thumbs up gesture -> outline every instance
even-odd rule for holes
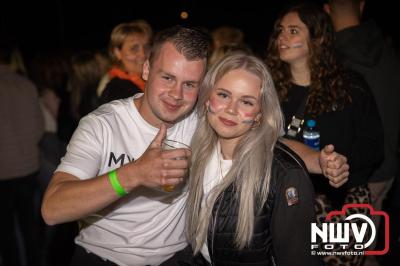
[[[182,182],[188,171],[191,153],[189,149],[162,150],[162,143],[166,136],[166,125],[162,124],[158,133],[147,149],[140,158],[126,165],[127,169],[124,169],[124,174],[128,176],[135,184],[133,187],[140,186],[159,188],[166,185],[170,185],[174,186]],[[179,157],[179,161],[175,159]]]
[[[167,131],[165,124],[161,124],[159,131],[156,136],[151,143],[148,148],[148,150],[151,149],[161,149],[162,145],[162,141],[165,139]]]

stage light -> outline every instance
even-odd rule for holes
[[[185,20],[186,19],[187,19],[189,15],[188,12],[184,11],[183,10],[180,14],[180,18]]]

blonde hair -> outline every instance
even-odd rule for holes
[[[230,43],[219,47],[213,50],[210,56],[208,61],[208,65],[209,67],[229,53],[236,52],[240,51],[241,52],[251,55],[252,53],[250,47],[243,43]]]
[[[118,64],[118,60],[114,53],[115,48],[121,49],[124,42],[126,38],[134,34],[141,34],[148,37],[150,43],[153,36],[153,32],[151,27],[149,23],[144,20],[134,20],[134,21],[118,24],[112,31],[110,39],[109,50],[109,54],[111,59],[113,63]]]
[[[254,214],[261,210],[268,197],[274,146],[283,128],[283,120],[279,102],[271,77],[264,63],[258,58],[238,52],[227,55],[211,67],[207,73],[201,85],[197,109],[199,120],[198,128],[192,140],[192,165],[189,182],[189,190],[187,212],[187,234],[195,253],[198,253],[207,237],[207,232],[213,207],[218,197],[229,186],[233,183],[236,198],[239,199],[238,219],[234,243],[239,249],[244,247],[252,240],[254,223]],[[214,188],[207,199],[207,208],[200,209],[203,196],[203,180],[204,172],[218,141],[218,137],[207,121],[207,110],[205,105],[214,86],[226,73],[236,69],[243,69],[258,76],[261,81],[261,91],[260,102],[262,118],[259,126],[249,131],[235,148],[232,167],[221,183]]]
[[[244,39],[244,35],[242,30],[238,28],[234,27],[226,26],[221,26],[212,31],[211,35],[213,40],[213,49],[215,49],[228,44],[234,43],[238,44],[242,44]]]

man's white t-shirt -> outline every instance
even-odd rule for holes
[[[185,206],[187,194],[186,187],[170,192],[143,187],[139,187],[107,208],[82,220],[83,226],[75,241],[79,245],[101,257],[121,265],[158,265],[186,246],[187,242],[184,234],[185,218]],[[138,94],[133,97],[112,102],[104,105],[82,119],[68,146],[67,152],[56,171],[63,171],[83,179],[88,179],[104,174],[129,162],[137,159],[143,154],[155,137],[159,130],[146,122],[139,113],[132,99],[143,96]],[[189,144],[197,124],[197,119],[194,112],[187,117],[167,130],[167,138]]]

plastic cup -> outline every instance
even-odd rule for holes
[[[165,139],[162,143],[162,149],[165,150],[171,150],[183,148],[186,149],[191,149],[189,146],[181,142],[173,140]],[[164,184],[163,189],[165,192],[173,192],[175,188],[175,186],[173,185],[165,185]],[[183,159],[185,159],[179,157],[174,159],[178,160]]]

